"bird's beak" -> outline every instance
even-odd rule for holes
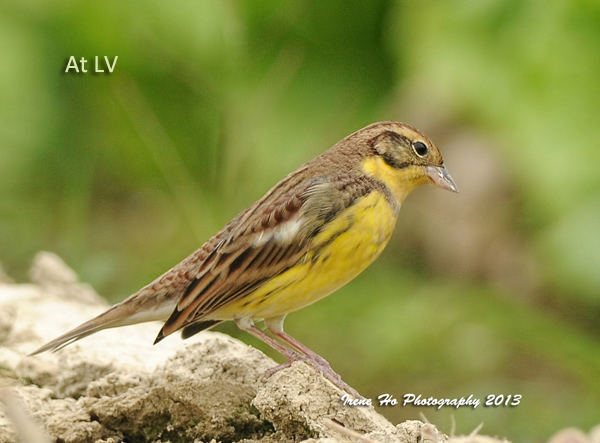
[[[425,168],[426,174],[432,181],[434,185],[440,188],[448,190],[454,192],[458,192],[458,189],[456,185],[445,167],[446,166],[427,166]]]

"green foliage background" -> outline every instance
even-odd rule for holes
[[[457,433],[468,433],[483,421],[483,433],[539,443],[564,426],[587,429],[600,422],[600,34],[600,5],[596,0],[452,1],[225,1],[197,0],[105,2],[10,0],[0,3],[0,260],[9,274],[22,281],[36,250],[54,250],[111,302],[119,301],[185,257],[227,221],[261,195],[286,174],[358,128],[378,120],[400,120],[420,127],[437,142],[462,193],[454,195],[435,189],[419,190],[405,203],[395,238],[385,254],[363,275],[331,297],[288,317],[286,330],[326,357],[345,379],[367,397],[411,393],[444,398],[522,394],[520,406],[452,410],[395,406],[379,409],[392,420],[419,419],[419,411],[449,433],[455,420]],[[118,57],[115,73],[64,73],[69,56],[86,57],[91,71],[94,56]],[[229,325],[224,330],[261,347]]]

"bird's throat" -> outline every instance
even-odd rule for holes
[[[366,173],[384,183],[390,190],[399,207],[409,193],[416,188],[429,182],[423,171],[423,166],[411,165],[400,168],[395,168],[388,165],[380,156],[367,158],[363,164],[363,169]]]

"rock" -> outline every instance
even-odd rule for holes
[[[269,378],[259,390],[253,403],[274,426],[276,430],[297,440],[320,436],[333,436],[339,438],[344,437],[330,428],[327,419],[368,437],[372,433],[385,438],[377,441],[399,441],[397,428],[375,411],[372,406],[349,407],[343,405],[340,399],[342,393],[328,381],[303,362],[296,362],[289,368],[277,372]]]
[[[0,344],[2,344],[8,337],[12,328],[16,318],[17,310],[15,306],[6,305],[0,312]]]
[[[74,270],[67,266],[63,260],[54,253],[42,251],[35,256],[32,267],[30,271],[30,276],[32,281],[42,286],[50,284],[77,284],[79,281],[78,277]]]
[[[155,346],[151,345],[161,324],[149,323],[102,331],[56,352],[32,356],[26,355],[45,342],[105,310],[106,304],[53,254],[38,255],[32,274],[36,284],[0,284],[0,389],[0,443],[16,443],[19,437],[23,443],[37,440],[23,435],[30,429],[44,429],[52,441],[68,443],[90,442],[103,443],[127,441],[161,443],[224,441],[269,443],[299,441],[338,442],[344,441],[411,442],[444,442],[447,438],[432,425],[410,420],[395,427],[370,406],[350,407],[339,401],[343,393],[305,363],[297,362],[267,378],[263,373],[276,364],[261,352],[218,332],[203,332],[185,341],[170,336]]]

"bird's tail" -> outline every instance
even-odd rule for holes
[[[143,294],[137,293],[101,314],[47,343],[29,355],[34,355],[48,351],[56,351],[74,342],[101,330],[116,327],[158,320],[166,320],[175,306],[175,302],[168,302],[165,300],[157,306],[156,300],[152,300],[148,297],[139,297]]]

